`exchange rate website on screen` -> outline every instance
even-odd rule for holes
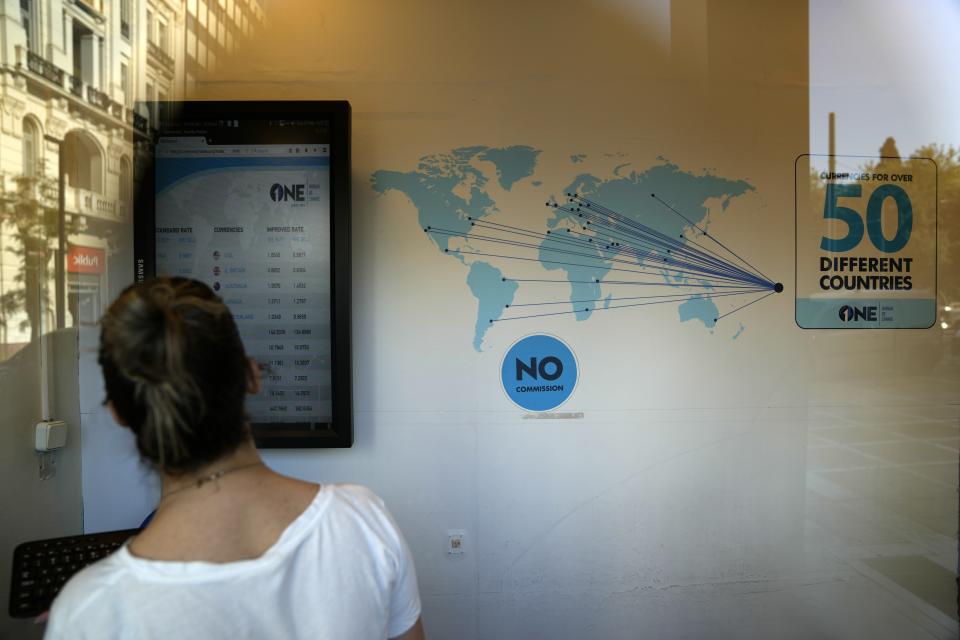
[[[231,308],[249,356],[259,361],[263,374],[263,391],[248,398],[247,409],[253,423],[327,423],[331,421],[330,266],[331,251],[329,145],[318,143],[254,144],[235,140],[217,145],[205,136],[161,136],[156,147],[156,268],[158,274],[192,277],[208,284]]]

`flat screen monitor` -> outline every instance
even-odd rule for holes
[[[350,108],[348,102],[206,102],[198,101],[149,105],[153,114],[163,114],[159,125],[139,159],[137,198],[134,211],[135,279],[140,282],[155,275],[186,276],[207,283],[232,310],[247,352],[258,362],[262,375],[262,392],[248,397],[246,408],[258,446],[267,448],[350,447],[353,439],[351,373],[350,302]]]

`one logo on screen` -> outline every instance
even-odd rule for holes
[[[283,185],[279,183],[274,183],[270,188],[270,198],[275,202],[281,202],[290,201],[301,202],[305,201],[305,184]]]
[[[549,411],[563,404],[571,395],[578,381],[578,367],[576,357],[568,345],[556,337],[544,334],[535,334],[521,339],[512,345],[505,355],[501,367],[501,383],[507,395],[515,404],[528,411]]]
[[[848,305],[842,305],[839,310],[839,319],[844,322],[859,321],[861,320],[875,322],[877,319],[878,308],[875,306],[870,306],[856,307]]]

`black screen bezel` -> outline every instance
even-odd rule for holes
[[[151,113],[164,113],[167,123],[140,140],[142,147],[135,155],[135,175],[137,179],[133,216],[134,248],[134,281],[139,283],[156,275],[156,226],[154,152],[159,133],[183,128],[183,123],[199,121],[218,122],[228,118],[240,121],[242,130],[248,131],[252,120],[271,124],[263,139],[276,132],[276,121],[329,121],[328,140],[316,140],[330,144],[331,320],[332,422],[324,428],[298,423],[257,423],[251,425],[255,442],[259,448],[350,448],[353,443],[351,305],[351,182],[350,172],[351,110],[348,101],[185,101],[152,105]]]

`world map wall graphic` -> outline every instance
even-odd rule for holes
[[[747,181],[723,178],[712,173],[687,171],[666,160],[638,171],[625,161],[606,172],[588,170],[590,159],[583,153],[568,157],[574,173],[554,195],[537,175],[542,151],[523,145],[502,147],[474,146],[423,156],[414,171],[378,170],[371,177],[372,188],[380,195],[394,190],[404,194],[416,208],[421,229],[440,252],[468,268],[466,283],[478,303],[472,347],[481,352],[488,330],[499,322],[532,322],[547,316],[570,315],[578,321],[587,321],[596,313],[675,304],[681,322],[697,321],[710,330],[729,316],[783,290],[782,284],[768,276],[732,245],[710,232],[711,201],[724,213],[732,200],[755,190]],[[520,185],[544,190],[538,213],[533,215],[529,206],[505,202]],[[745,326],[741,324],[732,338],[739,337]],[[496,171],[483,171],[488,162]]]

